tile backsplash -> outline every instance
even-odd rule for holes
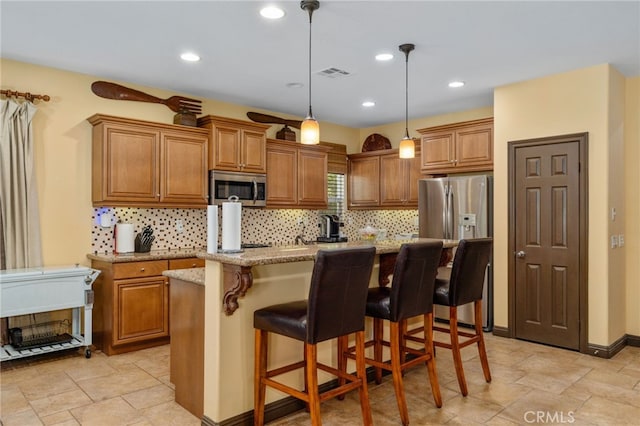
[[[190,248],[201,248],[206,246],[206,209],[103,208],[94,208],[92,220],[92,239],[91,252],[112,253],[114,249],[113,232],[115,222],[134,223],[135,233],[141,232],[144,226],[149,225],[153,228],[155,237],[151,250]],[[296,236],[302,233],[306,240],[315,240],[319,233],[318,223],[321,211],[294,209],[261,209],[243,208],[241,230],[243,243],[269,243],[275,245],[293,244]],[[349,210],[342,215],[343,226],[342,231],[350,240],[359,240],[359,230],[367,225],[387,230],[387,234],[391,239],[396,234],[418,232],[415,225],[418,214],[417,210]],[[220,208],[218,222],[222,224],[221,210]],[[106,227],[100,226],[106,222],[112,226]]]

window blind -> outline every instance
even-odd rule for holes
[[[322,212],[326,214],[342,216],[345,208],[345,175],[337,173],[328,173],[327,185],[328,203],[327,209]]]

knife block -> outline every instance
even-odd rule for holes
[[[136,253],[146,253],[150,252],[152,243],[155,238],[154,236],[151,236],[148,240],[143,243],[142,240],[142,234],[138,233],[135,238],[134,243],[134,249]]]

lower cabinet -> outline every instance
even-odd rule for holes
[[[103,271],[93,285],[95,296],[93,314],[93,339],[94,345],[108,355],[123,353],[168,343],[170,339],[169,321],[170,291],[168,278],[162,275],[163,270],[178,269],[203,266],[203,259],[190,258],[185,259],[158,260],[115,263],[94,260],[91,267]]]

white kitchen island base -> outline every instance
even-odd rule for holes
[[[93,294],[92,285],[101,271],[77,265],[62,267],[47,267],[4,270],[0,271],[0,317],[5,318],[15,316],[66,309],[73,309],[71,337],[71,342],[46,344],[35,348],[27,349],[20,349],[10,345],[5,345],[0,348],[0,361],[4,361],[77,347],[85,346],[85,355],[88,359],[91,355]],[[81,308],[84,308],[84,338],[80,330]]]

